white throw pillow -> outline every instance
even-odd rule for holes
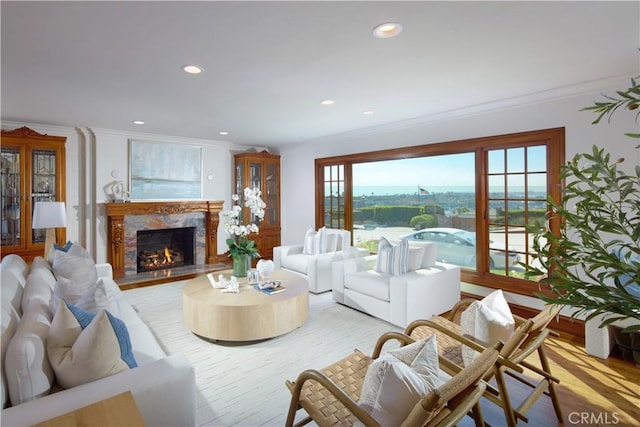
[[[420,247],[415,247],[409,246],[408,253],[408,272],[417,270],[423,268],[424,248]]]
[[[73,244],[68,252],[56,250],[53,263],[53,269],[56,279],[64,278],[70,280],[73,285],[76,286],[76,294],[82,294],[90,288],[95,285],[98,278],[95,263],[88,253],[80,245]]]
[[[49,251],[48,252],[48,256],[49,258],[45,261],[47,261],[51,264],[53,264],[54,259],[55,255],[55,252],[59,251],[68,252],[71,247],[74,244],[70,241],[67,241],[66,245],[61,246],[56,243],[53,244],[53,250]]]
[[[407,240],[403,239],[396,245],[392,245],[384,236],[379,239],[377,260],[375,270],[376,272],[394,275],[399,275],[408,272],[409,244]]]
[[[382,426],[399,426],[420,399],[439,385],[438,376],[439,367],[435,337],[430,337],[399,349],[387,352],[377,359],[369,366],[364,381],[358,405]]]
[[[506,341],[513,333],[515,326],[515,321],[502,291],[497,289],[487,296],[482,300],[473,302],[461,315],[461,332],[466,335],[473,337],[485,346],[492,346],[499,340]],[[463,361],[467,366],[479,353],[466,346],[463,346],[462,351]]]
[[[100,311],[97,315],[90,313],[68,304],[63,301],[59,304],[50,329],[47,344],[47,350],[50,362],[56,375],[57,381],[63,388],[69,388],[119,373],[134,368],[137,364],[133,355],[129,335],[125,324],[105,310]]]
[[[338,248],[338,241],[339,235],[336,233],[327,233],[326,235],[326,239],[325,252],[336,252]]]
[[[432,242],[422,243],[419,246],[423,249],[424,253],[422,264],[425,267],[431,267],[436,264],[437,254],[437,244]]]
[[[115,309],[115,296],[108,288],[104,278],[100,278],[91,286],[85,289],[76,286],[71,280],[65,278],[61,278],[57,280],[51,301],[50,307],[52,313],[56,313],[59,302],[64,300],[71,304],[91,313],[96,313],[102,309],[106,309],[113,313]]]
[[[303,249],[303,253],[311,255],[316,254],[321,254],[326,252],[326,240],[327,238],[326,227],[322,227],[316,232],[313,228],[309,228],[305,234]]]
[[[53,271],[57,281],[55,286],[53,299],[51,301],[51,311],[55,313],[58,306],[58,302],[60,298],[66,298],[71,304],[75,304],[81,296],[93,291],[98,280],[98,273],[95,263],[87,251],[81,246],[74,243],[68,251],[56,250],[53,260]]]
[[[394,350],[388,351],[388,353],[410,366],[433,390],[441,385],[437,343],[436,335],[430,335],[430,336],[411,344]]]
[[[314,247],[313,246],[313,239],[316,234],[316,231],[311,227],[309,227],[305,233],[303,247],[303,253],[306,254],[313,254]]]
[[[66,252],[68,252],[70,248],[71,248],[73,244],[71,241],[67,241],[64,246],[63,244],[62,246],[55,243],[54,244],[54,249],[56,250],[60,250]]]

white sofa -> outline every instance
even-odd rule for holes
[[[109,264],[97,264],[98,274],[108,290],[112,302],[109,306],[113,314],[124,322],[130,337],[133,351],[138,367],[101,379],[63,390],[57,383],[46,353],[46,340],[53,316],[49,307],[56,281],[49,263],[39,256],[29,266],[17,255],[6,255],[0,264],[2,315],[2,411],[0,415],[3,426],[30,426],[126,391],[131,391],[147,426],[192,426],[196,424],[195,413],[195,370],[183,354],[166,355],[150,330],[142,321],[132,306],[128,304],[122,292],[112,279],[112,270]]]
[[[437,246],[433,243],[423,243],[409,248],[409,272],[397,275],[386,274],[375,271],[377,255],[372,255],[362,258],[346,260],[333,265],[333,299],[337,302],[369,314],[403,328],[415,319],[427,319],[450,310],[460,299],[460,267],[436,261]]]
[[[304,276],[309,284],[309,291],[313,293],[320,293],[332,290],[332,266],[334,262],[370,255],[368,250],[351,246],[351,234],[349,230],[335,229],[326,229],[327,237],[327,245],[324,253],[310,254],[304,253],[304,244],[285,245],[274,248],[274,268],[281,268]]]

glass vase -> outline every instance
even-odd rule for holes
[[[232,257],[233,261],[233,276],[238,277],[247,277],[247,272],[250,267],[251,257],[246,254],[240,254]]]

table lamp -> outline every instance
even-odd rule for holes
[[[36,202],[34,208],[32,227],[34,229],[46,229],[45,248],[44,255],[45,259],[49,259],[49,253],[53,248],[54,243],[56,243],[55,228],[62,227],[66,227],[66,211],[64,202]]]

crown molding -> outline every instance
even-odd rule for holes
[[[403,130],[456,119],[466,118],[513,108],[533,105],[541,103],[573,98],[578,96],[598,94],[608,90],[617,90],[621,87],[626,87],[630,81],[630,73],[586,82],[583,82],[547,90],[527,94],[466,107],[427,115],[346,132],[329,135],[305,141],[303,143],[319,143],[326,140],[347,139],[363,136],[386,133],[394,131]]]
[[[26,122],[2,120],[0,125],[1,129],[6,131],[20,128],[25,126],[41,134],[54,135],[77,136],[78,132],[76,128],[67,126],[64,126]]]
[[[137,139],[150,141],[178,143],[182,144],[199,145],[215,146],[226,149],[233,147],[233,144],[225,141],[175,136],[140,132],[135,132],[103,128],[87,127],[86,129],[95,135],[114,136],[129,139]]]

